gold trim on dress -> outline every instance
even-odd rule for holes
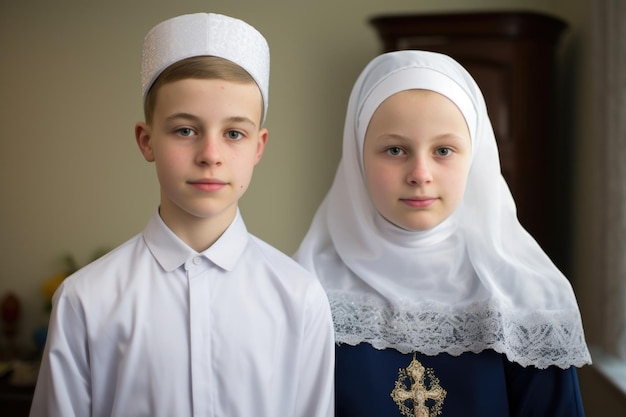
[[[406,369],[400,369],[398,375],[398,379],[393,390],[390,395],[399,408],[402,415],[408,417],[434,417],[440,415],[445,397],[448,393],[439,385],[439,380],[434,374],[433,370],[429,368],[427,369],[417,360],[414,352],[412,361]],[[405,382],[408,382],[408,388]]]

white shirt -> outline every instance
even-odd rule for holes
[[[318,280],[288,257],[247,232],[238,212],[235,220],[216,243],[202,253],[197,253],[180,240],[155,213],[144,231],[103,257],[67,278],[55,295],[48,336],[30,416],[151,416],[297,417],[332,416],[334,404],[334,336],[328,301]]]

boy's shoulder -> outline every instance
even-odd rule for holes
[[[113,275],[117,271],[128,269],[132,263],[136,260],[138,245],[144,246],[143,241],[142,234],[139,233],[113,249],[99,258],[82,267],[64,280],[65,286],[70,286],[78,288],[82,286],[94,286],[102,278]]]
[[[264,286],[269,285],[276,291],[284,295],[281,299],[283,303],[287,301],[295,306],[295,312],[302,308],[307,309],[312,306],[314,311],[325,311],[330,309],[327,296],[320,281],[313,273],[306,269],[291,257],[258,237],[250,234],[248,246],[250,257],[246,258],[248,264],[243,268],[248,268],[256,278],[263,278],[258,280],[258,284]]]
[[[305,280],[318,281],[314,274],[307,270],[291,257],[262,239],[254,235],[250,234],[250,243],[258,253],[257,255],[259,260],[263,259],[271,268],[279,274],[292,278],[299,277],[299,279]]]

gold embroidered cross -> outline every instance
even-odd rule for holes
[[[398,406],[403,416],[412,417],[433,417],[438,416],[441,412],[442,405],[447,393],[439,384],[439,380],[435,376],[432,369],[425,369],[423,365],[416,360],[415,353],[411,362],[407,368],[399,370],[399,377],[391,394],[391,397]],[[409,379],[409,388],[403,382]],[[412,407],[406,405],[407,401],[412,402]],[[426,377],[429,381],[429,387],[426,386]]]

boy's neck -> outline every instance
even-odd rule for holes
[[[165,207],[162,204],[159,209],[159,213],[163,221],[180,239],[197,252],[202,252],[214,244],[230,225],[236,216],[237,210],[236,205],[214,216],[203,218],[195,216],[176,208]]]

